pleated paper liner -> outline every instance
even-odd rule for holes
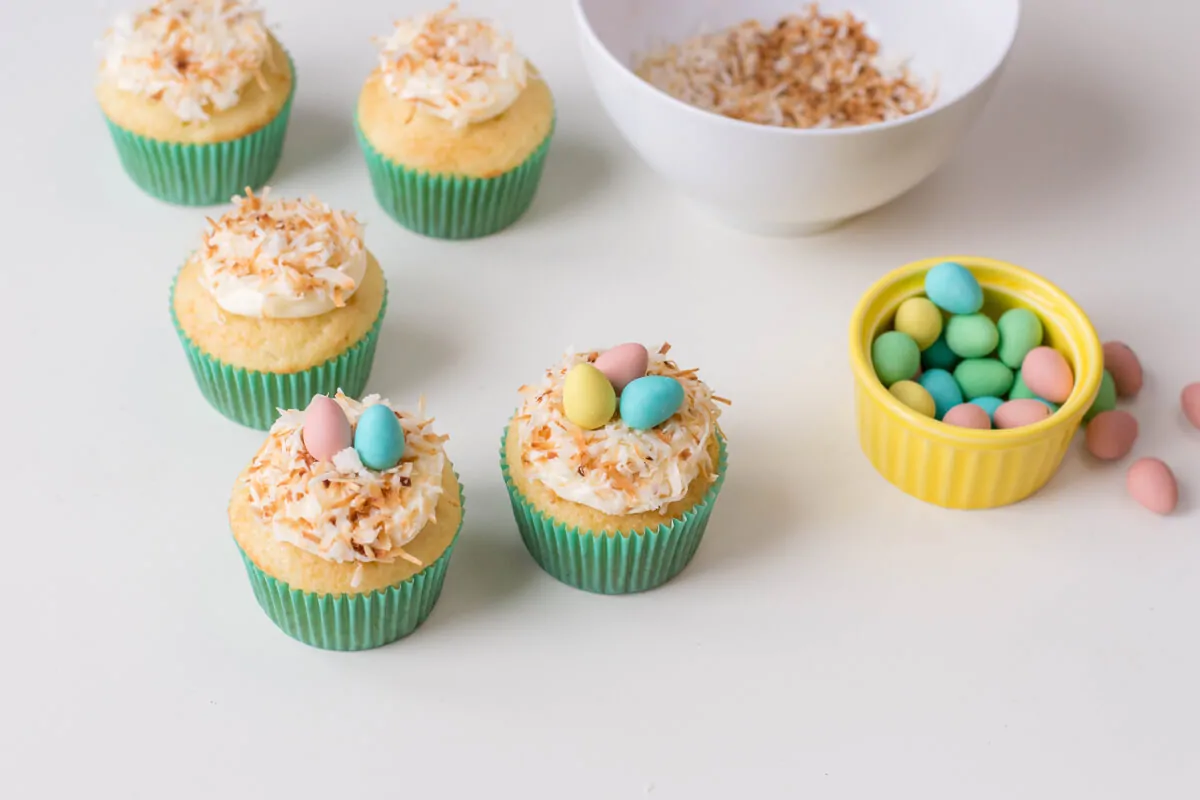
[[[280,161],[297,82],[295,68],[289,54],[292,82],[288,98],[275,118],[259,130],[237,139],[207,144],[176,143],[140,136],[105,118],[124,170],[137,186],[151,196],[169,203],[187,206],[201,206],[223,204],[249,187],[256,190],[268,183]]]
[[[264,572],[238,547],[258,604],[277,627],[289,636],[307,645],[326,650],[351,651],[371,649],[392,643],[412,633],[428,618],[440,595],[451,556],[462,528],[461,518],[458,531],[442,555],[411,578],[390,587],[365,594],[316,594],[298,590]],[[459,481],[459,497],[465,519],[465,494]]]
[[[681,517],[666,524],[632,533],[597,533],[563,525],[534,507],[515,486],[510,475],[505,450],[507,427],[501,442],[501,467],[519,532],[529,553],[544,571],[565,584],[590,592],[611,595],[641,592],[661,586],[679,574],[692,560],[702,540],[726,472],[727,457],[724,437],[719,435],[719,459],[717,478],[702,499]]]
[[[317,366],[295,373],[276,373],[247,370],[224,363],[206,353],[193,343],[180,326],[174,307],[174,281],[172,281],[170,306],[171,318],[201,393],[216,410],[229,419],[251,428],[267,431],[279,415],[278,409],[305,409],[315,394],[331,395],[340,389],[347,396],[357,399],[361,397],[371,372],[378,338],[387,307],[387,287],[377,318],[365,336],[342,353]]]
[[[399,224],[417,233],[435,238],[457,240],[483,237],[507,228],[519,219],[531,205],[541,178],[554,127],[534,152],[515,168],[494,178],[476,178],[444,174],[433,174],[403,167],[380,153],[369,143],[355,118],[355,129],[365,158],[376,199],[385,212]]]

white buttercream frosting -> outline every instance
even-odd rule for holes
[[[159,100],[185,123],[207,120],[212,112],[225,110],[238,104],[243,87],[254,78],[262,82],[262,69],[270,54],[270,38],[261,13],[252,3],[235,0],[161,0],[142,12],[120,15],[102,42],[104,56],[100,74],[120,90]]]
[[[391,562],[399,557],[419,565],[420,561],[402,550],[431,522],[436,521],[436,509],[443,492],[443,474],[446,462],[443,443],[447,437],[435,434],[422,411],[415,415],[402,411],[377,395],[366,396],[360,403],[339,393],[334,398],[354,427],[365,408],[382,403],[394,412],[404,432],[405,448],[401,461],[393,468],[377,472],[364,466],[353,447],[340,451],[328,461],[317,461],[309,455],[302,441],[304,411],[284,410],[243,477],[253,509],[278,540],[286,542],[331,562]]]
[[[685,497],[695,479],[714,480],[717,468],[710,450],[711,439],[717,434],[718,400],[693,370],[682,370],[666,356],[667,344],[650,356],[647,374],[674,377],[683,386],[685,397],[680,409],[669,420],[650,430],[633,430],[618,417],[597,430],[584,430],[567,419],[562,405],[563,389],[567,372],[577,363],[594,361],[601,352],[567,353],[560,363],[547,371],[541,384],[521,387],[522,403],[514,419],[525,474],[563,499],[584,505],[613,516],[653,511]]]
[[[444,10],[397,22],[390,36],[382,40],[379,63],[386,89],[399,98],[417,103],[423,111],[449,121],[455,128],[497,117],[512,105],[528,83],[528,68],[525,58],[517,51],[511,38],[486,21],[458,16],[455,4]]]
[[[307,200],[270,200],[268,188],[258,196],[248,189],[246,195],[233,198],[233,209],[211,223],[194,258],[200,259],[203,270],[202,281],[222,310],[240,316],[274,318],[295,318],[315,316],[343,306],[360,286],[368,264],[362,226],[352,213],[335,210],[314,198]]]

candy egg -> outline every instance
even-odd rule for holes
[[[612,348],[599,355],[592,365],[606,376],[616,392],[620,393],[630,382],[645,375],[648,367],[649,357],[647,349],[639,343],[627,343]]]
[[[1028,353],[1022,363],[1021,373],[1027,387],[1038,396],[1054,403],[1063,403],[1069,398],[1074,385],[1074,378],[1071,368],[1066,359],[1061,353],[1051,347],[1039,346]]]
[[[980,406],[973,403],[964,403],[951,408],[945,415],[942,421],[947,424],[970,429],[987,430],[991,429],[991,421],[988,412]]]
[[[404,452],[405,442],[403,431],[395,413],[384,404],[375,404],[365,408],[359,417],[354,436],[354,446],[363,465],[371,469],[379,471],[390,469],[398,464]]]
[[[983,409],[988,415],[991,420],[997,408],[1005,402],[1002,398],[993,396],[976,397],[968,402]]]
[[[1019,399],[1007,401],[996,409],[993,420],[994,426],[998,429],[1009,429],[1022,427],[1042,421],[1051,415],[1051,411],[1048,406],[1036,399]]]
[[[685,397],[684,389],[678,380],[672,377],[653,375],[639,378],[627,384],[620,398],[620,411],[622,420],[631,428],[639,430],[647,430],[664,422],[677,412],[682,405]]]
[[[1200,428],[1200,382],[1188,385],[1184,388],[1181,394],[1181,405],[1185,416],[1191,424],[1197,428]]]
[[[1132,464],[1127,473],[1127,490],[1134,500],[1152,512],[1163,515],[1171,513],[1176,507],[1178,500],[1178,485],[1171,469],[1161,460],[1153,458],[1140,458]]]
[[[919,383],[932,397],[935,403],[935,415],[938,420],[942,419],[949,409],[962,403],[964,399],[960,387],[950,373],[941,369],[930,369],[921,375]]]
[[[974,275],[966,268],[954,262],[946,262],[930,268],[925,277],[925,289],[928,299],[940,308],[954,314],[974,314],[982,308],[984,298],[982,289]]]
[[[1103,345],[1104,362],[1105,368],[1109,370],[1113,376],[1118,397],[1123,398],[1132,398],[1136,396],[1142,387],[1144,378],[1141,364],[1135,353],[1124,343],[1117,341],[1111,341]]]
[[[954,377],[961,388],[964,396],[969,400],[979,397],[990,396],[997,397],[1006,395],[1010,390],[1014,380],[1013,372],[999,360],[991,358],[973,358],[964,360],[955,368]]]
[[[1095,400],[1083,418],[1085,422],[1090,421],[1098,415],[1116,408],[1117,394],[1113,375],[1106,369],[1103,373],[1100,387]]]
[[[302,441],[309,454],[319,461],[329,461],[337,453],[351,446],[352,442],[352,433],[350,424],[341,407],[336,401],[326,395],[314,395],[305,412],[302,427]]]
[[[945,326],[945,341],[951,351],[963,358],[980,358],[992,353],[999,342],[999,334],[996,324],[984,314],[953,315]]]
[[[888,331],[877,337],[872,345],[871,357],[877,377],[887,387],[898,381],[911,379],[920,367],[920,351],[914,339],[907,334],[897,331]]]
[[[1095,416],[1087,426],[1085,436],[1087,449],[1095,457],[1102,460],[1116,460],[1125,457],[1132,449],[1138,434],[1138,424],[1136,419],[1126,411],[1113,410],[1102,412]]]
[[[586,363],[578,363],[566,375],[563,390],[563,408],[568,419],[573,423],[587,430],[597,429],[608,423],[616,412],[617,402],[615,390],[607,377],[593,365]]]
[[[1013,308],[1001,315],[997,323],[999,338],[999,345],[997,355],[1002,362],[1013,369],[1019,368],[1028,352],[1042,343],[1044,331],[1041,321],[1032,311],[1022,308]]]
[[[930,417],[934,417],[936,413],[936,404],[930,393],[921,385],[913,381],[898,381],[889,388],[889,392],[905,405],[920,414]]]
[[[961,360],[947,345],[943,334],[927,349],[921,353],[921,362],[924,369],[940,369],[948,371],[952,371]]]
[[[914,339],[922,351],[929,348],[942,333],[943,321],[941,313],[931,301],[923,297],[914,297],[906,300],[898,307],[893,326],[895,330],[905,333]]]

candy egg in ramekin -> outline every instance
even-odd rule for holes
[[[1084,311],[1056,285],[1021,267],[993,259],[966,256],[920,260],[899,268],[881,278],[864,294],[854,312],[850,329],[850,359],[855,381],[855,400],[860,443],[865,455],[885,479],[909,495],[945,508],[966,509],[994,508],[1023,500],[1046,484],[1058,468],[1083,417],[1096,397],[1103,375],[1103,355],[1099,338]],[[1008,430],[978,430],[955,427],[917,413],[894,397],[876,376],[870,353],[876,336],[889,328],[901,303],[924,292],[926,272],[947,260],[963,265],[975,275],[984,292],[984,311],[994,315],[1012,308],[1026,308],[1038,315],[1044,326],[1044,343],[1062,352],[1074,373],[1074,390],[1056,413],[1035,424]]]

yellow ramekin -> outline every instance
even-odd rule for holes
[[[910,496],[945,508],[964,509],[994,508],[1023,500],[1044,486],[1059,466],[1084,415],[1096,397],[1102,379],[1103,358],[1100,340],[1085,313],[1068,295],[1047,280],[1015,265],[987,258],[958,256],[918,261],[896,269],[875,283],[863,296],[853,314],[850,333],[850,357],[855,380],[855,397],[860,443],[865,455],[884,478]],[[933,266],[950,260],[970,269],[985,291],[984,311],[994,318],[1007,309],[1023,306],[1039,315],[1045,330],[1044,343],[1061,351],[1071,365],[1076,379],[1074,389],[1059,411],[1040,423],[1016,429],[983,431],[954,427],[916,413],[893,397],[876,377],[871,360],[871,345],[876,336],[891,327],[897,307],[905,300],[924,293],[924,274]]]

